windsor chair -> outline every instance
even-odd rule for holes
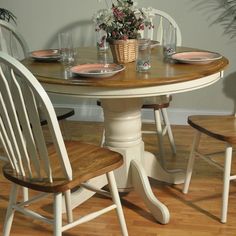
[[[154,97],[146,98],[144,100],[143,109],[152,109],[154,114],[154,119],[156,127],[156,131],[151,131],[143,130],[142,133],[147,134],[151,134],[155,133],[158,137],[159,155],[160,161],[164,167],[165,165],[163,139],[164,135],[168,134],[169,141],[172,149],[172,153],[176,154],[176,147],[168,115],[167,109],[169,106],[173,96],[166,94],[168,95],[163,95]],[[169,27],[172,25],[176,30],[176,45],[181,47],[182,41],[182,37],[180,29],[176,21],[167,13],[163,11],[157,9],[153,9],[150,13],[150,18],[154,26],[153,28],[145,28],[141,33],[141,38],[148,38],[157,41],[162,44],[163,33],[163,29]]]
[[[27,57],[28,57],[29,49],[28,45],[26,41],[22,35],[17,31],[16,27],[10,23],[2,20],[0,20],[0,50],[7,53],[15,58],[19,60],[21,60]],[[58,120],[64,121],[66,119],[74,115],[74,109],[70,108],[55,108]],[[42,115],[41,120],[41,124],[44,125],[46,124],[46,120]],[[67,139],[69,135],[66,128],[63,129],[63,130]],[[62,127],[66,125],[62,122],[61,121]]]
[[[236,175],[231,174],[231,167],[233,146],[236,144],[236,129],[235,122],[236,124],[236,119],[235,115],[221,116],[213,115],[209,116],[205,115],[196,115],[188,117],[188,124],[196,130],[191,151],[189,158],[186,172],[186,176],[183,191],[186,195],[188,192],[192,174],[195,158],[198,157],[212,165],[218,168],[224,172],[223,177],[222,205],[221,214],[221,222],[226,224],[227,220],[227,214],[229,193],[230,181],[236,179]],[[206,154],[199,150],[200,139],[202,134],[204,134],[211,138],[218,140],[225,143],[224,166],[214,160],[214,154],[210,153]]]
[[[64,141],[60,129],[54,108],[46,92],[36,78],[19,61],[3,52],[0,52],[0,140],[4,148],[5,154],[9,161],[3,166],[3,174],[12,184],[11,192],[3,229],[3,236],[9,236],[15,211],[21,212],[27,216],[31,217],[53,225],[53,235],[58,236],[63,232],[75,226],[91,220],[109,211],[115,209],[118,217],[122,233],[124,236],[128,235],[125,221],[114,177],[113,170],[121,166],[123,162],[122,154],[97,146],[76,141]],[[71,190],[79,186],[106,196],[111,196],[113,202],[111,205],[93,212],[74,220],[73,217],[71,203]],[[49,194],[53,194],[53,219],[45,217],[29,208],[29,205],[39,201]],[[110,192],[96,188],[87,183],[88,180],[104,174],[106,175]],[[50,131],[52,142],[48,145],[45,140],[39,114],[38,103],[42,104],[40,112],[44,113]],[[19,186],[39,192],[41,194],[31,197],[28,201],[17,202],[18,190]],[[62,221],[62,196],[64,196],[67,216],[67,223]]]

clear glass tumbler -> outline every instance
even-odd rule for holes
[[[169,57],[174,53],[176,52],[176,28],[171,25],[167,28],[164,28],[163,31],[163,37],[162,41],[163,49],[163,54],[164,58],[168,58]]]
[[[138,42],[138,47],[136,63],[136,70],[139,72],[144,72],[148,71],[151,67],[151,54],[150,39],[139,39]]]
[[[59,33],[58,38],[59,47],[60,53],[60,60],[63,65],[64,65],[65,69],[69,69],[73,64],[75,60],[75,49],[73,45],[72,35],[71,32],[62,32],[64,33]]]
[[[106,39],[107,39],[107,34],[104,30],[100,30],[96,32],[96,36],[97,48],[99,51],[107,51],[109,49],[109,45]]]

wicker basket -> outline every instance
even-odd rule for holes
[[[138,46],[137,41],[136,39],[130,39],[126,40],[115,40],[109,41],[110,47],[113,57],[114,61],[120,63],[127,63],[132,62],[136,60],[137,46]]]

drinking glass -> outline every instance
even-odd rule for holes
[[[69,69],[73,64],[75,60],[75,49],[73,45],[72,35],[71,32],[62,32],[64,33],[59,33],[58,38],[59,47],[60,53],[60,60],[63,65],[64,65],[65,69]]]
[[[150,39],[139,39],[138,42],[138,47],[136,63],[136,70],[139,72],[144,72],[148,71],[151,67],[151,54]]]
[[[97,49],[100,51],[107,51],[109,49],[108,42],[106,41],[107,37],[107,34],[104,30],[100,30],[96,32],[96,37]]]
[[[163,31],[163,38],[162,42],[163,48],[163,54],[164,58],[168,58],[169,57],[174,53],[176,52],[176,28],[171,25],[167,28],[164,28]]]

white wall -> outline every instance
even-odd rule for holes
[[[170,113],[174,123],[180,123],[185,119],[186,115],[193,113],[223,113],[233,111],[233,101],[236,97],[236,40],[230,40],[228,36],[223,34],[223,28],[219,25],[211,25],[212,19],[208,18],[215,13],[210,9],[199,9],[194,6],[203,1],[199,0],[138,0],[138,6],[151,6],[167,12],[174,17],[180,26],[183,38],[183,45],[193,47],[205,49],[218,52],[225,56],[229,59],[230,64],[225,72],[225,78],[213,85],[196,91],[175,95],[171,104]],[[92,27],[88,29],[87,25],[91,24],[91,18],[93,14],[97,9],[105,7],[105,4],[100,3],[96,0],[48,0],[1,0],[1,8],[6,8],[11,11],[17,16],[18,28],[27,40],[31,50],[53,47],[57,47],[56,42],[57,33],[62,30],[68,28],[74,28],[76,33],[79,38],[77,45],[94,45],[94,32]],[[84,104],[88,104],[92,105],[84,110],[85,116],[90,115],[92,120],[96,115],[94,101],[89,100],[77,100],[54,97],[53,102],[60,104],[75,103],[84,109]]]

